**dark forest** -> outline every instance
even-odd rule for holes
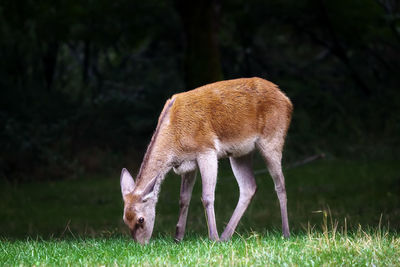
[[[399,69],[400,65],[400,3],[394,0],[358,0],[242,1],[184,0],[168,1],[106,1],[20,1],[2,0],[0,4],[0,128],[0,176],[9,180],[54,179],[78,176],[88,173],[113,173],[122,165],[138,166],[164,103],[174,93],[186,91],[211,82],[227,79],[258,76],[278,84],[294,103],[294,114],[286,145],[285,162],[292,162],[309,155],[322,152],[335,157],[368,158],[393,158],[398,156],[400,121]]]

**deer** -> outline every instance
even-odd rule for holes
[[[241,218],[252,200],[257,188],[252,168],[252,152],[257,149],[263,158],[274,184],[280,207],[283,236],[287,238],[290,234],[287,211],[287,200],[284,177],[281,164],[283,147],[290,123],[293,107],[288,97],[273,83],[261,78],[242,78],[216,82],[189,91],[176,94],[167,100],[161,113],[154,133],[148,146],[135,181],[125,167],[121,170],[120,183],[124,206],[123,221],[129,228],[132,239],[141,244],[148,244],[152,234],[155,220],[155,210],[161,185],[167,173],[172,169],[176,174],[181,175],[180,197],[179,204],[180,209],[178,221],[176,226],[175,241],[180,242],[184,237],[189,206],[198,168],[201,175],[202,189],[201,200],[205,210],[209,239],[216,241],[226,241],[231,238]],[[215,191],[217,179],[218,160],[222,158],[229,158],[233,173],[239,187],[239,200],[227,225],[221,236],[218,235],[214,209]]]

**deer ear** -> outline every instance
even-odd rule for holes
[[[133,179],[127,169],[123,168],[121,172],[120,180],[121,188],[122,195],[124,196],[130,193],[134,190],[135,184]]]
[[[157,176],[147,184],[141,195],[142,195],[142,201],[145,201],[153,196],[154,196],[154,189],[157,181],[158,176]]]

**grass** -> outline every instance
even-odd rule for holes
[[[105,239],[81,238],[68,240],[43,240],[3,241],[0,245],[0,264],[5,265],[54,265],[58,266],[71,265],[122,265],[147,266],[164,265],[197,266],[222,265],[248,266],[259,265],[302,265],[306,266],[323,265],[344,265],[395,266],[400,264],[400,238],[393,234],[373,232],[369,233],[360,231],[350,235],[336,234],[329,233],[327,237],[324,233],[315,232],[296,235],[287,240],[283,239],[279,233],[273,233],[262,235],[254,233],[246,237],[236,237],[227,243],[215,243],[201,237],[193,235],[181,243],[177,244],[170,239],[161,237],[157,238],[147,246],[141,246],[124,237],[114,237]]]
[[[345,265],[400,265],[400,174],[398,161],[364,161],[328,159],[285,171],[288,199],[288,209],[292,235],[289,240],[281,237],[279,208],[272,182],[267,174],[257,174],[258,191],[231,242],[215,243],[208,240],[204,214],[200,200],[202,183],[196,182],[188,219],[188,234],[182,243],[176,245],[172,239],[178,214],[178,203],[180,179],[173,175],[167,177],[162,187],[157,212],[155,229],[151,243],[143,247],[132,242],[122,221],[122,202],[120,194],[118,173],[113,177],[86,177],[82,179],[14,184],[2,182],[0,191],[2,198],[0,205],[0,265],[148,265]],[[220,167],[216,196],[216,210],[218,229],[221,233],[238,201],[238,188],[227,163],[223,162]],[[264,167],[259,158],[255,159],[256,170]]]

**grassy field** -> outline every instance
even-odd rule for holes
[[[259,265],[302,265],[306,266],[323,265],[342,265],[393,266],[400,265],[400,238],[394,235],[380,232],[368,233],[360,231],[349,235],[337,234],[333,236],[331,232],[327,235],[317,232],[296,235],[287,240],[282,239],[279,233],[260,235],[255,233],[244,237],[234,237],[232,241],[224,243],[217,243],[209,241],[203,237],[192,235],[182,243],[176,244],[169,238],[158,237],[148,245],[143,247],[134,243],[126,237],[98,238],[84,238],[61,240],[41,240],[3,241],[0,245],[0,265],[54,265],[58,266],[73,265],[124,265],[143,266],[166,265],[197,266],[222,265],[248,266]]]
[[[120,194],[118,172],[112,177],[83,177],[79,179],[48,182],[35,182],[16,184],[2,182],[0,191],[2,198],[0,205],[0,265],[206,265],[263,265],[267,264],[290,265],[400,265],[400,166],[398,161],[351,161],[335,159],[325,159],[285,171],[288,199],[288,208],[292,237],[286,240],[281,237],[279,207],[270,177],[261,171],[256,177],[258,188],[257,194],[242,220],[232,241],[224,243],[215,243],[208,240],[203,209],[200,200],[201,179],[196,182],[188,220],[188,235],[181,244],[175,244],[172,239],[178,214],[179,178],[173,174],[167,177],[162,187],[157,212],[155,229],[151,243],[144,247],[131,242],[122,221],[122,202]],[[235,207],[238,197],[238,188],[226,161],[220,167],[216,196],[216,210],[218,229],[221,233]],[[255,169],[261,170],[263,166],[259,158],[255,159]]]

